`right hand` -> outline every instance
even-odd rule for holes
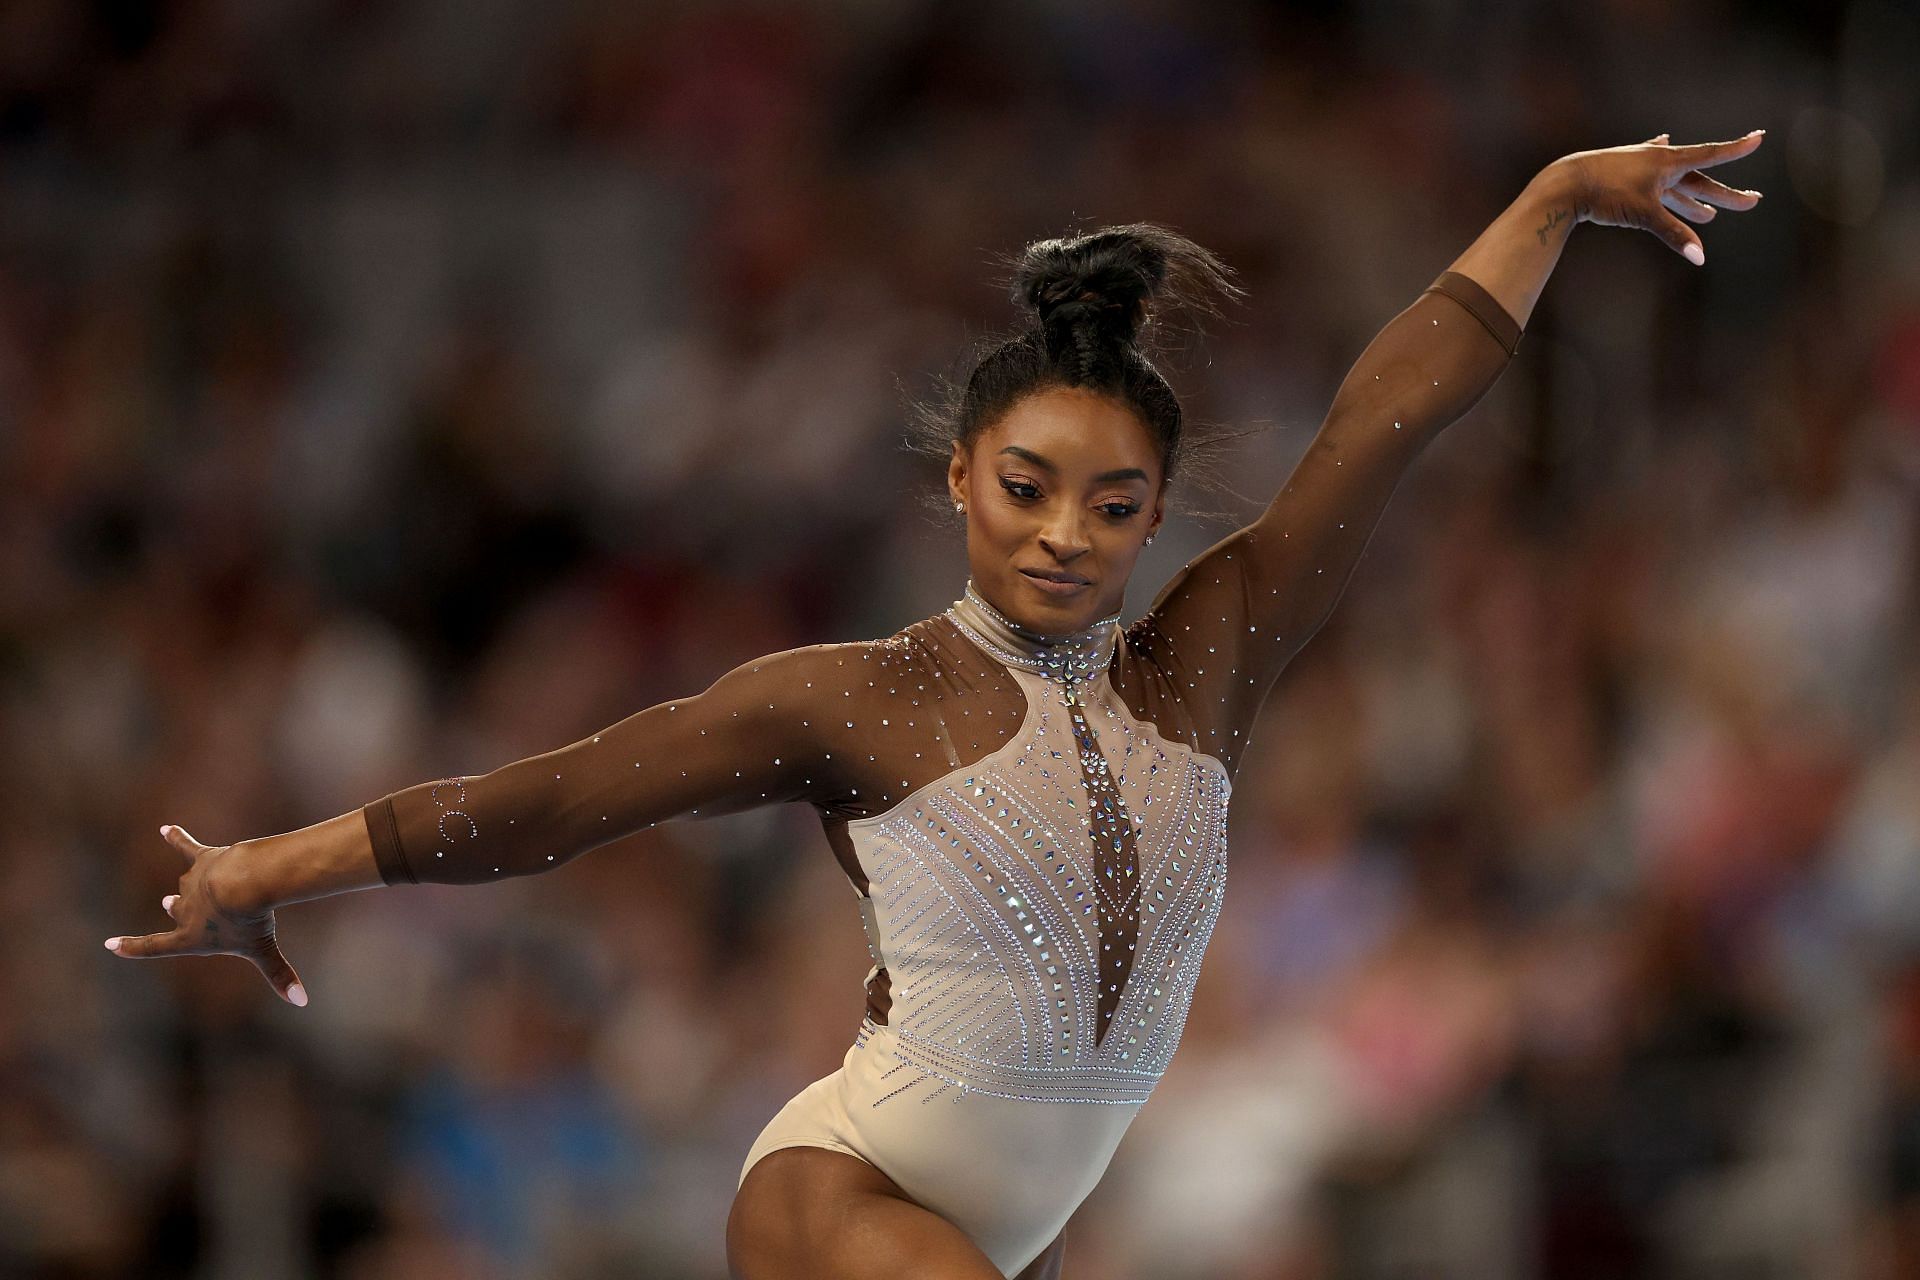
[[[160,903],[175,923],[169,932],[106,939],[106,948],[127,959],[188,955],[235,954],[250,959],[282,998],[297,1006],[307,1005],[307,996],[298,976],[278,947],[271,907],[252,905],[244,888],[239,845],[209,846],[197,841],[182,828],[170,824],[161,828],[163,838],[190,861],[190,867],[180,880],[180,893],[164,896]]]

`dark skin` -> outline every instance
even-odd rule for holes
[[[977,435],[970,449],[955,441],[947,475],[950,497],[966,511],[969,571],[978,592],[1010,619],[1047,635],[1078,630],[1120,611],[1129,578],[1144,545],[1164,519],[1165,468],[1160,449],[1137,413],[1117,399],[1091,390],[1055,386],[1035,392]],[[1047,583],[1042,575],[1055,575],[1072,581]]]
[[[1028,396],[965,448],[956,445],[947,475],[950,497],[965,504],[970,574],[981,594],[1010,619],[1045,634],[1077,630],[1118,612],[1141,547],[1163,519],[1164,466],[1147,427],[1129,407],[1095,393],[1053,387]],[[727,1228],[728,1263],[736,1280],[861,1280],[908,1275],[936,1280],[999,1280],[1000,1272],[954,1224],[914,1202],[877,1168],[855,1157],[823,1147],[776,1150],[755,1164],[735,1197]],[[1576,153],[1552,162],[1450,266],[1482,287],[1524,326],[1572,228],[1580,222],[1643,229],[1698,266],[1704,250],[1692,226],[1758,205],[1760,193],[1730,188],[1700,171],[1750,154],[1763,140],[1757,132],[1731,141],[1672,147],[1664,133],[1639,144]],[[297,831],[223,846],[205,845],[172,824],[160,833],[189,862],[178,892],[161,900],[172,927],[160,933],[107,939],[107,949],[127,958],[228,954],[246,957],[289,1004],[305,1005],[307,994],[277,944],[273,911],[294,902],[383,885],[365,823],[357,809]],[[1296,537],[1313,543],[1366,504],[1375,479],[1356,466],[1339,472],[1312,447],[1287,483],[1286,494],[1301,493],[1288,515]],[[1064,1244],[1058,1237],[1018,1280],[1058,1280]],[[890,980],[883,969],[868,1000],[882,1023],[890,1007]],[[1304,599],[1302,635],[1309,634],[1323,602]],[[1037,585],[1035,574],[1077,579],[1060,592]],[[849,876],[864,890],[857,862],[843,855]]]

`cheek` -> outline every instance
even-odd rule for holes
[[[971,526],[976,535],[995,542],[1016,541],[1026,536],[1031,523],[1025,512],[992,494],[982,496],[977,504],[969,502],[969,510],[973,518]]]

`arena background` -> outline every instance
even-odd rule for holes
[[[1893,1277],[1920,1274],[1920,194],[1920,17],[1904,3],[1049,3],[12,0],[0,6],[0,1260],[5,1277],[716,1278],[739,1161],[784,1100],[837,1065],[860,1020],[866,953],[851,893],[809,812],[782,809],[649,831],[550,875],[488,887],[384,889],[285,909],[280,932],[313,1000],[291,1008],[241,959],[117,960],[100,939],[155,930],[182,865],[155,830],[169,820],[216,844],[307,825],[405,785],[554,748],[776,648],[888,634],[960,594],[959,528],[924,505],[939,468],[900,447],[908,406],[982,334],[1012,321],[993,259],[1035,238],[1111,221],[1169,223],[1237,266],[1252,300],[1169,371],[1196,415],[1245,429],[1213,493],[1197,489],[1140,566],[1129,621],[1180,564],[1258,510],[1306,442],[1359,349],[1557,154],[1648,139],[1769,138],[1723,176],[1767,199],[1703,228],[1704,270],[1639,231],[1577,229],[1503,382],[1429,452],[1400,490],[1339,611],[1281,680],[1237,784],[1229,894],[1181,1053],[1068,1233],[1067,1276],[1129,1280],[1469,1277]]]

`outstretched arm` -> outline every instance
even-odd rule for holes
[[[229,953],[247,956],[290,1003],[306,1003],[297,975],[276,946],[274,908],[332,894],[396,883],[478,883],[551,870],[584,852],[661,821],[730,812],[762,804],[835,795],[832,757],[818,748],[811,703],[843,645],[816,645],[763,657],[729,671],[703,693],[650,707],[573,744],[480,774],[420,783],[299,831],[221,846],[202,845],[177,826],[162,827],[162,834],[190,863],[178,892],[161,902],[175,924],[168,932],[107,940],[110,949],[127,958]]]
[[[1747,154],[1760,143],[1758,134],[1735,142],[1671,148],[1662,137],[1634,146],[1574,154],[1550,164],[1438,279],[1374,337],[1344,379],[1321,427],[1284,486],[1258,519],[1204,552],[1170,582],[1138,625],[1141,642],[1173,671],[1193,714],[1200,747],[1233,769],[1259,707],[1279,671],[1328,618],[1399,480],[1426,444],[1475,404],[1504,370],[1572,228],[1580,221],[1643,227],[1695,261],[1699,241],[1674,212],[1699,223],[1711,220],[1717,207],[1751,209],[1760,197],[1723,187],[1696,169]]]
[[[544,872],[614,839],[674,818],[714,816],[762,805],[824,796],[829,788],[823,770],[835,767],[817,747],[808,681],[823,682],[833,655],[850,646],[816,645],[755,659],[725,674],[703,693],[658,704],[565,747],[505,765],[481,776],[459,776],[421,783],[371,802],[362,809],[379,872],[386,883],[475,883]]]

